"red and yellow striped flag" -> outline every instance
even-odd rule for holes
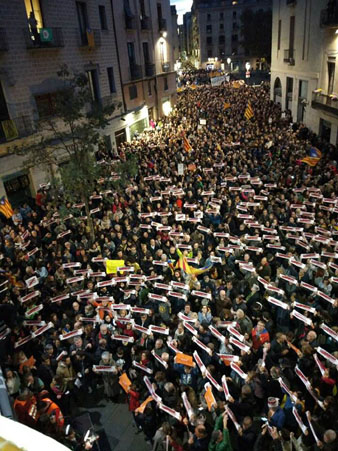
[[[254,113],[250,102],[248,102],[247,107],[245,111],[244,115],[247,120],[250,120],[253,116],[254,118]]]
[[[14,212],[11,205],[4,195],[0,200],[0,211],[7,219],[13,217],[11,216],[15,213]]]
[[[192,149],[192,147],[189,141],[186,137],[187,136],[183,135],[183,145],[184,149],[186,152],[190,152]]]
[[[304,158],[301,160],[300,161],[312,167],[316,166],[317,164],[320,160],[322,156],[322,152],[319,149],[312,147],[309,153],[311,155]]]

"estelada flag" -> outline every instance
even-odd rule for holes
[[[0,211],[7,219],[13,217],[11,216],[15,213],[14,212],[11,205],[4,195],[0,200]]]
[[[129,389],[129,388],[132,384],[132,383],[128,377],[126,373],[123,373],[119,378],[119,383],[126,393],[128,393]]]
[[[203,267],[199,268],[195,268],[189,265],[187,259],[183,253],[177,248],[176,251],[179,257],[179,260],[178,260],[174,269],[179,269],[183,271],[187,274],[188,274],[192,275],[196,277],[201,274],[210,270],[213,265],[212,261],[208,263]]]
[[[245,111],[244,115],[247,120],[250,120],[254,115],[254,113],[250,102],[248,102],[247,107]]]
[[[224,110],[225,110],[231,107],[231,104],[226,102],[225,102],[223,106]]]
[[[304,158],[301,160],[300,161],[312,167],[316,166],[320,160],[322,156],[322,152],[318,149],[314,147],[312,147],[309,152],[309,156]]]
[[[90,48],[95,48],[95,39],[93,30],[89,29],[87,29],[86,31],[86,35],[89,49]]]
[[[187,136],[183,135],[183,145],[184,149],[186,152],[190,152],[192,149],[192,147],[189,141],[186,137]]]

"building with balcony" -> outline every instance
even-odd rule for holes
[[[223,67],[233,71],[240,70],[244,70],[246,62],[250,61],[252,67],[256,68],[257,59],[256,55],[247,56],[242,43],[241,28],[241,15],[246,10],[250,10],[254,12],[260,10],[271,10],[272,0],[194,0],[191,15],[191,34],[190,53],[192,62],[197,68],[202,67],[204,68],[210,65],[215,68]],[[228,58],[231,58],[231,67],[228,68],[225,64]],[[226,66],[221,66],[223,62]]]
[[[273,28],[272,51],[271,80],[271,97],[275,102],[280,102],[283,110],[287,109],[291,111],[293,120],[304,123],[313,131],[332,144],[337,144],[338,130],[338,80],[336,74],[336,58],[338,58],[338,2],[334,0],[273,0]]]
[[[172,59],[175,63],[178,61],[180,54],[179,31],[178,20],[177,10],[175,5],[171,5],[171,21],[172,25],[171,29],[172,35],[170,40],[171,42]]]
[[[53,103],[56,93],[60,88],[60,81],[56,75],[62,64],[67,64],[70,69],[87,74],[94,103],[110,104],[114,102],[120,106],[115,111],[109,126],[102,132],[108,145],[115,146],[115,135],[125,128],[123,101],[115,42],[110,0],[88,0],[84,1],[60,0],[56,2],[47,2],[40,0],[12,0],[1,7],[0,26],[0,196],[6,195],[14,202],[24,195],[33,195],[41,183],[46,181],[47,175],[42,168],[23,169],[21,157],[7,154],[14,146],[23,147],[38,139],[38,127],[40,121],[53,114]]]
[[[117,43],[122,86],[128,121],[138,112],[137,121],[131,126],[131,136],[147,127],[149,118],[157,119],[170,111],[176,100],[176,75],[174,70],[175,54],[173,48],[176,44],[173,40],[175,33],[177,34],[177,16],[172,11],[169,0],[121,0],[113,3],[113,15],[116,28]]]
[[[12,0],[1,7],[0,24],[0,196],[6,195],[14,202],[24,195],[34,195],[40,183],[46,182],[47,175],[42,168],[24,169],[22,165],[23,159],[9,153],[14,146],[23,147],[38,138],[38,124],[48,115],[52,115],[55,95],[60,88],[57,72],[63,64],[67,64],[72,71],[87,73],[93,104],[106,106],[114,103],[117,107],[107,126],[102,132],[105,143],[115,149],[122,142],[129,139],[149,125],[149,115],[157,118],[170,110],[170,105],[175,102],[176,84],[170,47],[171,15],[169,0],[130,1],[94,0],[60,0],[56,1],[30,0]]]
[[[191,56],[192,47],[191,49],[192,37],[192,16],[191,12],[186,12],[183,16],[183,23],[180,27],[180,42],[182,59],[186,59],[185,58],[189,59]]]

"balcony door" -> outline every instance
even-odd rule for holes
[[[76,5],[79,27],[81,39],[81,43],[84,45],[88,45],[87,33],[88,28],[89,30],[89,25],[87,11],[87,7],[86,3],[81,1],[76,1]]]
[[[128,42],[127,45],[128,54],[129,64],[131,66],[135,66],[136,62],[135,49],[134,43],[132,42]]]
[[[330,142],[331,130],[331,123],[321,118],[320,117],[319,131],[319,135],[322,140],[328,143]]]
[[[144,61],[146,65],[149,64],[150,64],[150,57],[149,50],[149,46],[148,42],[144,42],[142,43],[143,51]]]
[[[295,30],[295,16],[291,16],[290,19],[290,23],[289,42],[289,58],[294,58],[294,48]]]
[[[330,62],[330,61],[326,64],[328,64],[328,87],[327,94],[329,95],[333,93],[334,86],[335,72],[335,62]]]
[[[286,101],[285,108],[288,109],[292,110],[292,106],[293,88],[293,78],[289,77],[287,77],[286,82]]]

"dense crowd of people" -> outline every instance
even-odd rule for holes
[[[128,161],[129,154],[137,155],[139,170],[134,180],[130,180],[123,192],[114,189],[109,178],[100,180],[90,202],[96,239],[92,239],[80,204],[72,208],[72,216],[61,220],[51,191],[40,189],[34,205],[23,204],[9,220],[1,219],[0,313],[3,321],[0,344],[2,367],[18,421],[50,435],[75,450],[91,447],[72,429],[71,413],[83,394],[103,391],[106,398],[116,403],[124,392],[136,429],[142,431],[153,450],[229,451],[234,450],[337,450],[338,287],[337,236],[338,179],[334,147],[322,142],[302,124],[293,123],[289,111],[284,112],[269,99],[269,86],[251,87],[237,83],[213,88],[208,84],[179,93],[175,110],[156,127],[118,149],[118,155],[109,155],[100,148],[96,159]],[[314,167],[301,161],[312,147],[320,149],[323,155]],[[254,117],[244,118],[249,100]]]

